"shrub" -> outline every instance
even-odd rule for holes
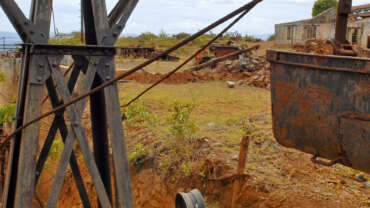
[[[11,103],[6,105],[2,108],[0,108],[0,124],[6,123],[8,122],[12,122],[13,120],[13,118],[16,112],[16,105],[15,103]]]
[[[314,17],[327,10],[328,9],[333,7],[337,7],[338,3],[338,0],[316,0],[312,9],[312,16]]]
[[[134,151],[130,153],[128,157],[129,161],[134,167],[139,168],[143,165],[144,162],[148,155],[148,150],[141,144],[136,144],[134,148]]]
[[[190,120],[190,116],[194,108],[194,104],[183,104],[176,102],[172,105],[172,110],[171,115],[168,120],[171,123],[170,132],[174,134],[176,138],[180,139],[184,139],[187,137],[191,137],[197,129],[197,127],[194,121]]]
[[[275,39],[275,34],[269,36],[268,41],[274,41]]]

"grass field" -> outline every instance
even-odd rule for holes
[[[273,138],[272,129],[270,93],[268,89],[255,88],[246,86],[233,89],[228,88],[224,82],[209,82],[205,83],[194,83],[183,85],[160,85],[124,111],[128,116],[125,125],[130,161],[134,167],[134,193],[138,193],[137,203],[145,207],[156,207],[152,204],[147,206],[141,201],[144,196],[156,197],[155,192],[151,195],[147,193],[145,189],[152,188],[159,192],[155,184],[150,184],[154,177],[160,177],[162,181],[157,183],[171,184],[188,190],[192,187],[203,187],[204,194],[211,204],[211,208],[221,208],[229,199],[223,195],[214,198],[210,197],[215,195],[213,189],[219,189],[220,192],[231,191],[226,184],[216,186],[200,166],[207,166],[207,158],[211,157],[216,160],[221,160],[233,171],[236,166],[241,137],[247,134],[252,136],[246,167],[246,171],[250,177],[245,183],[242,204],[246,207],[336,207],[341,208],[360,207],[365,208],[370,206],[370,190],[362,183],[357,181],[356,176],[361,172],[339,165],[329,168],[313,164],[310,160],[310,155],[282,147]],[[120,96],[123,104],[148,86],[134,83],[119,84]],[[199,150],[188,144],[201,139],[205,139],[211,148],[208,154],[196,159],[191,155],[196,155]],[[181,126],[185,131],[185,136],[176,136],[178,129],[174,131],[174,124],[180,120],[174,119],[174,115],[184,116],[186,121]],[[181,113],[174,113],[174,106],[183,105]],[[145,166],[146,159],[151,158],[155,165]],[[149,167],[155,170],[148,177],[147,172]],[[157,146],[162,154],[155,156]],[[203,182],[194,185],[193,181],[199,180]],[[138,190],[135,186],[146,187]],[[142,185],[149,182],[148,186]],[[184,180],[189,182],[183,184]],[[137,178],[146,178],[141,180]]]

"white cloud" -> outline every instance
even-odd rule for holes
[[[188,32],[194,32],[246,3],[246,0],[155,0],[140,0],[140,1],[127,25],[125,33],[139,33],[147,31],[151,31],[157,33],[164,29],[167,33]],[[285,22],[309,18],[311,15],[311,9],[315,0],[265,0],[258,5],[239,23],[231,30],[237,30],[243,33],[256,34],[274,33],[274,24]],[[54,0],[56,23],[57,28],[62,32],[69,32],[79,30],[80,19],[80,1],[72,0]],[[8,21],[3,11],[0,11],[0,31],[14,31],[11,25]],[[30,0],[15,0],[22,8],[25,14],[29,13]],[[117,0],[107,0],[107,7],[109,11],[113,7]],[[370,0],[353,0],[354,5],[370,3]]]

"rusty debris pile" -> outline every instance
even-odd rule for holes
[[[214,68],[206,68],[202,70],[197,71],[191,70],[187,70],[180,72],[174,74],[164,81],[164,83],[169,84],[184,84],[192,82],[221,81],[231,81],[236,83],[236,85],[242,86],[246,85],[258,87],[263,88],[268,88],[270,85],[270,65],[267,61],[265,56],[252,56],[247,58],[243,59],[243,61],[237,60],[229,60],[222,62],[218,63]],[[125,80],[133,80],[140,83],[147,84],[154,83],[161,79],[165,75],[160,73],[152,73],[145,71],[139,71],[125,78]],[[118,71],[117,77],[127,71]]]
[[[308,40],[304,45],[302,44],[295,44],[293,48],[293,50],[294,50],[298,52],[308,53],[326,55],[331,55],[334,53],[333,48],[330,44],[326,43],[326,41],[322,40]]]
[[[239,60],[227,61],[218,64],[216,68],[215,67],[215,72],[224,72],[236,74],[240,73],[243,74],[243,79],[237,80],[238,85],[249,85],[264,88],[269,87],[270,81],[269,79],[270,63],[267,61],[265,56],[249,56],[240,58]]]

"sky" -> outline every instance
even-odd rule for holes
[[[181,32],[193,33],[197,31],[230,12],[246,4],[250,0],[139,0],[138,4],[126,26],[123,35],[139,34],[143,32],[152,32],[157,34],[163,31],[169,34],[175,34]],[[315,0],[264,0],[259,4],[235,26],[230,30],[240,32],[246,34],[258,36],[259,35],[274,34],[274,24],[305,19],[310,18],[313,4]],[[55,24],[59,32],[66,33],[79,30],[80,26],[80,1],[76,0],[54,0]],[[3,10],[0,10],[0,31],[14,32],[14,30],[4,14]],[[31,0],[15,0],[26,15],[28,15]],[[107,6],[109,12],[113,7],[117,0],[107,0]],[[353,5],[370,3],[370,0],[353,0]],[[216,32],[222,30],[221,26],[212,32]]]

